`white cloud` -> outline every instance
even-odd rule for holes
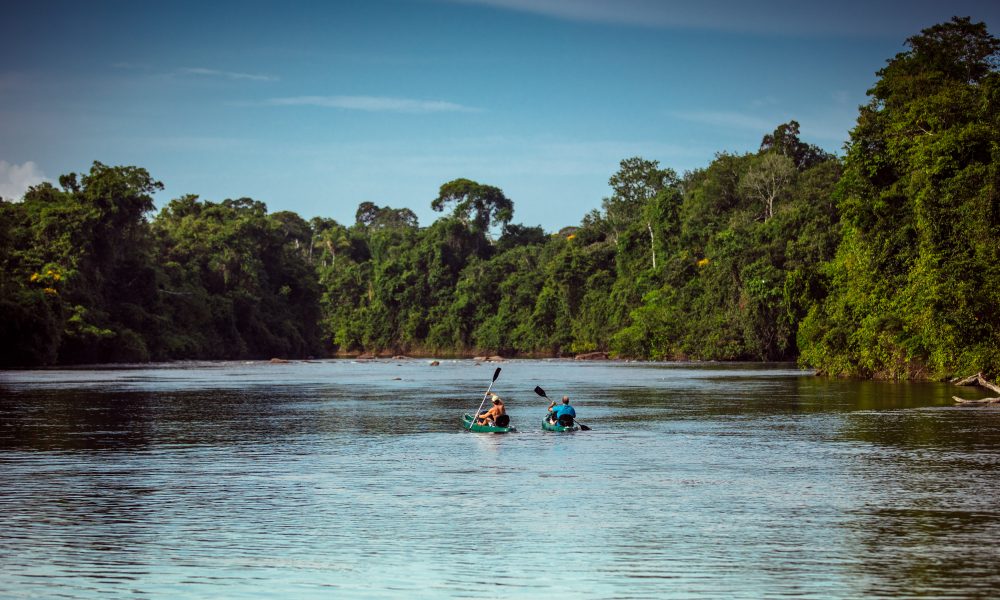
[[[28,87],[29,81],[27,77],[23,74],[18,72],[4,72],[0,74],[0,92],[8,92],[24,90]]]
[[[803,114],[793,117],[776,113],[769,116],[760,116],[732,111],[674,111],[667,113],[676,119],[701,124],[720,129],[742,131],[755,133],[761,136],[771,133],[779,125],[794,119],[801,124],[801,139],[811,144],[821,140],[829,143],[823,145],[827,150],[831,149],[830,142],[834,142],[834,149],[839,148],[847,138],[856,116],[853,111],[832,109],[819,113]]]
[[[723,127],[765,132],[770,132],[779,121],[736,112],[720,111],[671,111],[669,115],[682,120],[705,124],[718,127]]]
[[[200,67],[191,67],[178,69],[178,73],[187,75],[191,75],[221,78],[235,80],[264,81],[274,81],[278,78],[269,75],[244,73],[218,70]]]
[[[344,169],[346,178],[358,182],[359,188],[382,185],[387,165],[391,163],[395,179],[410,181],[434,180],[438,184],[460,176],[505,187],[524,181],[597,181],[594,194],[599,197],[609,176],[614,173],[622,159],[633,156],[659,160],[662,166],[673,168],[679,172],[703,166],[710,161],[715,149],[706,145],[674,144],[646,139],[575,139],[544,136],[489,136],[485,137],[453,137],[437,140],[389,140],[353,143],[298,144],[287,151],[295,154],[297,162],[317,171]]]
[[[202,152],[231,152],[250,147],[251,141],[247,138],[212,136],[168,136],[166,137],[128,138],[128,143],[142,145],[159,150]]]
[[[952,0],[946,3],[939,0],[908,0],[906,10],[900,10],[898,2],[872,2],[868,0],[843,0],[833,3],[804,2],[800,0],[766,0],[762,2],[748,2],[744,0],[702,0],[698,2],[654,0],[440,0],[454,3],[489,6],[493,8],[534,14],[562,20],[667,29],[689,29],[807,37],[815,35],[856,35],[894,39],[911,34],[933,23],[947,20],[951,15],[982,14],[984,2],[980,0]]]
[[[535,14],[561,20],[657,28],[744,32],[754,34],[795,36],[806,37],[814,35],[856,35],[894,39],[911,34],[937,21],[946,21],[951,15],[978,14],[983,13],[982,0],[952,0],[948,3],[937,0],[909,0],[906,10],[900,10],[897,2],[872,2],[868,0],[845,0],[823,3],[798,0],[765,0],[761,2],[747,2],[743,0],[702,0],[698,2],[682,2],[659,0],[529,0],[442,0],[455,3],[482,5],[499,9]]]
[[[42,172],[34,162],[28,161],[21,165],[7,163],[6,161],[0,160],[0,198],[20,200],[29,187],[43,182],[47,179]]]
[[[141,63],[137,63],[125,61],[120,61],[112,64],[112,68],[123,70],[147,70],[151,67],[147,64]]]
[[[403,98],[360,96],[300,96],[296,97],[272,98],[266,103],[273,106],[311,106],[376,112],[423,113],[452,112],[480,112],[480,109],[473,108],[450,102],[433,100],[419,100]]]
[[[859,98],[855,98],[855,94],[846,90],[835,90],[832,94],[833,101],[838,105],[849,105],[853,107],[858,104],[862,104],[863,99]]]
[[[763,108],[777,105],[780,103],[779,99],[773,96],[768,95],[760,98],[755,99],[750,102],[750,106],[754,108]]]

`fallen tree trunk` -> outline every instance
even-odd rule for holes
[[[1000,397],[996,398],[970,399],[963,399],[953,395],[953,400],[958,403],[964,405],[985,405],[996,404],[1000,403]]]
[[[988,381],[981,372],[975,375],[965,378],[955,382],[955,385],[964,386],[968,386],[977,385],[999,394],[1000,394],[1000,386]],[[962,405],[987,405],[1000,403],[1000,398],[963,399],[953,395],[953,400]]]
[[[980,374],[976,374],[965,378],[958,379],[958,378],[952,380],[952,383],[957,386],[964,386],[977,385]]]

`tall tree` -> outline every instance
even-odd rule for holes
[[[739,185],[740,191],[763,206],[763,221],[769,220],[774,214],[774,204],[787,190],[790,186],[796,173],[795,166],[792,159],[775,152],[768,152],[754,160],[740,180]]]
[[[156,291],[156,270],[151,257],[151,239],[145,214],[153,208],[152,193],[163,187],[143,169],[135,167],[111,167],[95,161],[89,173],[79,176],[73,173],[60,177],[61,190],[47,183],[31,188],[15,211],[25,229],[16,249],[7,257],[5,268],[19,274],[16,280],[29,282],[17,295],[16,303],[35,307],[30,311],[43,316],[49,338],[40,349],[37,338],[25,344],[39,350],[27,350],[39,362],[93,362],[149,359],[157,329],[159,306]]]
[[[632,157],[621,161],[619,170],[608,180],[613,192],[611,197],[604,199],[602,203],[607,221],[613,229],[616,243],[629,227],[637,223],[644,225],[650,241],[651,268],[656,269],[656,241],[649,207],[656,197],[669,187],[677,184],[677,174],[670,169],[660,169],[658,161],[644,159],[640,157]]]
[[[408,208],[394,209],[388,206],[382,208],[371,202],[362,202],[356,212],[356,224],[360,226],[376,228],[418,227],[418,220],[416,214]]]
[[[880,72],[851,136],[839,195],[844,225],[841,246],[831,267],[830,294],[823,304],[814,308],[802,326],[803,363],[832,373],[894,378],[942,376],[954,373],[1000,370],[1000,246],[996,241],[1000,225],[1000,172],[1000,75],[997,71],[1000,44],[981,23],[973,23],[967,18],[955,18],[907,39],[907,50],[896,55]]]
[[[513,217],[513,202],[505,196],[502,190],[494,186],[481,184],[468,179],[460,178],[443,184],[440,188],[438,197],[433,200],[431,205],[433,210],[441,212],[449,205],[454,205],[453,216],[470,227],[474,232],[485,233],[494,225],[506,225]]]
[[[797,121],[792,120],[787,123],[781,124],[770,134],[764,135],[760,148],[762,152],[775,152],[786,157],[792,161],[797,169],[804,170],[834,157],[815,145],[805,143],[800,140],[800,126]]]

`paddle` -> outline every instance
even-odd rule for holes
[[[540,396],[550,400],[547,396],[545,392],[540,386],[536,386],[534,390],[536,394]],[[574,418],[574,420],[580,427],[582,431],[589,431],[592,429]]]
[[[501,367],[497,367],[493,375],[492,381],[489,386],[479,407],[474,414],[472,418],[472,424],[476,423],[480,411],[482,407],[490,393],[493,384],[497,379],[501,371]]]

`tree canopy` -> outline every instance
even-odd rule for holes
[[[494,186],[481,184],[468,179],[460,178],[441,185],[438,197],[433,200],[431,205],[433,210],[441,212],[449,205],[453,205],[453,217],[468,225],[475,232],[486,232],[494,225],[506,225],[513,218],[513,204],[500,189]]]
[[[812,308],[801,333],[804,363],[830,373],[885,377],[939,377],[955,372],[1000,371],[1000,294],[995,283],[1000,280],[1000,214],[997,189],[1000,140],[998,55],[1000,45],[981,25],[959,18],[929,28],[906,41],[909,49],[893,58],[882,71],[850,137],[844,175],[836,191],[844,225],[836,257],[827,267],[830,295]]]
[[[981,24],[957,18],[921,31],[879,71],[841,159],[801,139],[798,121],[778,124],[752,153],[719,152],[706,166],[681,174],[641,156],[626,157],[607,181],[611,192],[601,205],[555,233],[514,221],[514,203],[499,187],[462,178],[444,183],[430,205],[443,216],[423,228],[412,210],[362,202],[350,224],[319,216],[307,221],[289,210],[270,214],[265,203],[249,198],[208,201],[189,194],[170,201],[154,216],[153,194],[163,187],[144,168],[94,163],[89,172],[34,186],[20,202],[0,201],[0,329],[2,366],[203,358],[303,357],[339,353],[557,356],[596,351],[620,357],[661,360],[792,360],[831,375],[898,378],[1000,373],[1000,175],[999,44]]]

